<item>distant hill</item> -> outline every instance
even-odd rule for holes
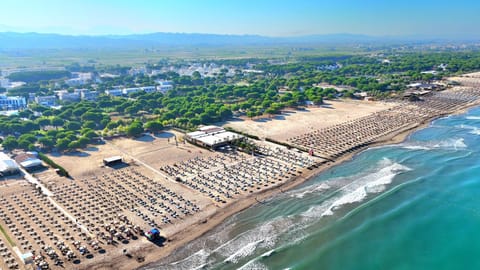
[[[297,45],[338,44],[380,44],[423,42],[462,41],[458,39],[452,39],[418,36],[373,36],[354,34],[333,34],[317,35],[282,37],[269,37],[257,35],[230,35],[208,34],[186,33],[158,33],[123,35],[108,35],[98,36],[78,35],[79,36],[70,35],[34,33],[0,32],[0,49],[81,49],[116,48],[120,49],[137,48],[149,48],[171,46],[181,47],[222,46],[250,46]]]
[[[293,37],[268,37],[256,35],[228,35],[206,34],[170,33],[157,33],[145,34],[123,35],[88,36],[82,35],[78,36],[54,34],[28,33],[6,32],[0,32],[0,49],[63,49],[67,48],[71,49],[108,48],[148,48],[162,46],[193,46],[260,45],[304,44],[327,43],[366,43],[375,42],[381,40],[390,40],[387,38],[375,37],[363,35],[343,34],[317,35]]]

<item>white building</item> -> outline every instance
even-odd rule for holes
[[[97,91],[93,91],[84,89],[81,89],[84,91],[80,91],[80,95],[82,100],[94,101],[98,98],[99,94]]]
[[[122,91],[124,95],[128,96],[130,94],[135,93],[141,91],[141,89],[137,87],[133,88],[124,88]]]
[[[69,93],[67,90],[62,90],[60,91],[56,91],[57,94],[59,99],[65,102],[76,102],[80,101],[80,93],[78,92]]]
[[[156,91],[157,90],[155,86],[146,86],[144,87],[140,87],[141,90],[146,92],[147,93],[151,93]]]
[[[0,95],[0,110],[16,110],[25,108],[27,105],[26,99],[24,97],[16,96],[12,96]]]
[[[157,91],[164,93],[168,91],[173,89],[173,82],[169,81],[156,81],[156,83],[158,83],[157,87]]]
[[[112,90],[107,90],[106,89],[105,94],[113,96],[122,96],[123,94],[123,90],[121,89],[110,89]]]
[[[237,140],[244,138],[242,135],[228,131],[221,127],[215,126],[204,126],[193,132],[187,133],[185,137],[187,141],[195,144],[214,149],[221,146],[225,145]]]
[[[93,73],[87,72],[88,73],[77,72],[73,72],[72,74],[73,78],[71,79],[66,80],[65,83],[70,86],[77,86],[84,85],[88,83],[93,80]]]
[[[16,162],[5,154],[6,153],[0,152],[0,176],[10,175],[15,174],[19,172],[19,168]]]
[[[53,95],[49,96],[38,96],[34,98],[35,102],[41,105],[46,106],[56,106],[57,104],[57,97]]]
[[[131,68],[128,72],[129,75],[133,76],[142,74],[146,74],[147,72],[147,71],[146,67],[133,67],[135,68]]]

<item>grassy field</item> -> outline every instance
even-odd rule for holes
[[[0,68],[37,67],[61,66],[76,62],[81,64],[112,65],[132,65],[150,63],[155,63],[163,59],[182,59],[191,60],[214,59],[253,58],[281,58],[305,56],[318,55],[341,54],[346,53],[350,54],[359,52],[362,50],[351,47],[319,46],[315,47],[309,46],[298,46],[296,47],[279,45],[278,47],[265,46],[233,47],[224,46],[212,47],[164,47],[145,49],[135,49],[125,50],[115,49],[111,50],[107,49],[87,49],[83,50],[73,49],[69,50],[67,49],[57,50],[53,49],[45,50],[21,50],[0,51]]]

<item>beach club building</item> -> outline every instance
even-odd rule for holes
[[[198,129],[199,130],[189,133],[187,133],[185,137],[187,141],[194,144],[213,149],[229,144],[234,141],[244,138],[242,135],[228,131],[221,127],[215,126],[205,126]]]
[[[3,176],[11,175],[15,174],[19,172],[19,168],[16,162],[3,152],[0,152],[0,177]]]
[[[118,165],[123,163],[123,158],[120,156],[111,156],[113,157],[108,157],[103,159],[103,162],[105,166],[111,166]]]
[[[43,168],[43,164],[41,160],[37,157],[37,153],[35,152],[27,152],[25,153],[20,153],[15,156],[15,160],[17,164],[18,164],[25,169],[30,172],[40,168]]]

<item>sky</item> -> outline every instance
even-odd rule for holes
[[[287,0],[1,0],[0,9],[0,31],[55,33],[75,35],[131,34],[159,32],[229,34],[252,34],[268,36],[292,36],[341,33],[361,34],[377,36],[417,36],[440,37],[480,37],[480,32],[477,28],[480,24],[480,0]]]

